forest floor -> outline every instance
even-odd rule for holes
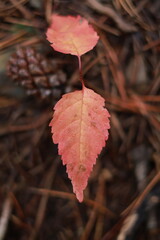
[[[0,240],[134,240],[160,240],[160,235],[160,94],[160,1],[138,0],[81,0],[5,0],[0,2],[0,115]],[[45,34],[50,23],[52,12],[64,15],[80,15],[88,20],[97,32],[100,38],[99,42],[93,50],[82,56],[83,76],[87,86],[105,98],[106,102],[106,107],[110,113],[111,128],[106,146],[100,154],[94,167],[84,194],[84,201],[80,204],[73,193],[72,187],[60,158],[57,153],[57,145],[53,144],[49,123],[52,117],[54,105],[64,93],[81,88],[78,75],[78,63],[76,57],[55,52],[50,46]],[[45,71],[41,71],[42,65],[45,67]]]

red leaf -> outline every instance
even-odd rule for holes
[[[70,93],[64,95],[55,106],[54,109],[55,110],[53,118],[50,124],[52,128],[53,138],[54,143],[58,143],[59,153],[62,156],[63,164],[67,166],[67,171],[68,175],[72,182],[73,190],[77,197],[80,202],[83,200],[83,191],[86,187],[89,176],[93,166],[95,164],[97,156],[101,151],[102,147],[106,146],[104,141],[108,139],[108,129],[110,128],[109,121],[109,115],[108,111],[104,107],[104,99],[93,91],[83,86],[83,90]]]
[[[57,51],[64,53],[69,54],[80,56],[92,49],[96,44],[99,38],[97,34],[92,27],[88,24],[87,20],[79,16],[73,17],[75,16],[61,16],[54,14],[52,16],[52,22],[46,33],[48,41],[52,43],[52,47]]]

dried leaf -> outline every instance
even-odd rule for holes
[[[87,20],[79,16],[73,17],[75,16],[61,16],[54,14],[52,16],[52,22],[46,33],[48,41],[51,42],[51,46],[57,51],[64,53],[69,54],[80,56],[92,49],[96,44],[99,38],[97,34],[92,27],[88,24]]]
[[[109,121],[109,115],[108,111],[104,107],[104,99],[92,90],[89,89],[83,86],[83,88],[81,91],[77,91],[63,95],[62,99],[55,105],[54,110],[55,110],[53,118],[50,124],[52,128],[53,138],[54,143],[57,144],[58,143],[59,154],[62,155],[63,164],[67,166],[67,171],[68,175],[72,182],[73,190],[77,197],[80,202],[83,200],[83,191],[86,187],[89,176],[93,166],[95,164],[97,156],[101,151],[102,147],[105,147],[105,142],[108,138],[108,129],[110,128]]]

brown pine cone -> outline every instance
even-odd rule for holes
[[[10,57],[8,65],[8,73],[9,77],[13,80],[19,85],[23,86],[28,91],[26,92],[30,95],[38,95],[42,98],[46,98],[51,95],[56,99],[60,98],[60,97],[64,92],[66,80],[66,76],[63,71],[62,71],[58,69],[59,67],[57,63],[47,59],[41,54],[37,53],[35,49],[28,47],[26,48],[20,48]]]

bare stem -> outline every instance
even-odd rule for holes
[[[82,67],[81,60],[80,56],[78,56],[79,70],[79,76],[82,86],[82,91],[85,85],[84,84],[82,71]]]

